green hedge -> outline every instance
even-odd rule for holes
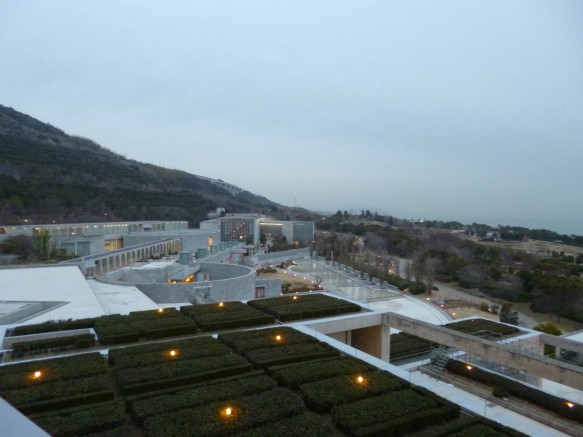
[[[390,335],[390,359],[398,359],[409,355],[421,353],[430,351],[431,343],[428,341],[412,335],[404,333]]]
[[[262,299],[250,301],[248,305],[273,315],[280,321],[287,321],[349,313],[350,312],[357,312],[362,309],[359,305],[339,299],[320,294],[305,294],[301,295],[285,296],[276,298]]]
[[[455,408],[450,406],[444,406],[432,409],[417,411],[404,417],[399,417],[391,420],[366,427],[356,430],[353,434],[357,437],[363,437],[385,435],[403,435],[437,424],[443,423],[451,420],[455,420],[459,415],[459,408]]]
[[[173,349],[197,349],[204,350],[208,347],[212,347],[216,345],[224,346],[222,345],[224,344],[209,335],[208,336],[160,342],[127,346],[128,347],[110,349],[108,354],[110,363],[117,365],[117,359],[131,355],[138,355],[166,351]]]
[[[338,434],[333,425],[329,419],[315,413],[309,411],[274,423],[261,426],[249,431],[237,435],[237,437],[260,437],[283,436],[325,437],[336,435]]]
[[[215,384],[206,384],[192,389],[176,392],[171,394],[141,398],[130,403],[130,410],[136,422],[142,423],[148,418],[157,415],[179,410],[195,407],[217,401],[231,399],[248,395],[252,395],[275,388],[277,384],[273,379],[264,374],[247,377],[244,376],[224,382],[220,382]]]
[[[181,312],[193,319],[199,328],[203,331],[207,331],[264,325],[276,323],[274,317],[240,302],[225,302],[220,304],[196,305],[185,306],[181,307]]]
[[[93,334],[80,334],[78,335],[55,338],[51,338],[28,341],[18,342],[14,343],[12,347],[13,351],[11,356],[15,357],[21,357],[26,355],[30,355],[78,349],[86,349],[95,345],[95,338]]]
[[[334,422],[341,428],[348,431],[353,432],[359,429],[385,423],[391,420],[403,417],[408,418],[418,411],[436,409],[439,405],[433,399],[419,394],[411,390],[403,390],[365,399],[348,404],[337,406],[333,408],[332,413]]]
[[[197,327],[193,324],[189,325],[185,325],[181,323],[175,326],[171,326],[147,329],[145,331],[144,336],[148,339],[154,339],[170,337],[184,335],[193,334],[198,331]]]
[[[226,329],[240,328],[265,325],[274,324],[276,318],[272,315],[259,313],[261,314],[255,316],[234,318],[230,317],[225,318],[220,315],[221,314],[213,315],[198,316],[195,320],[195,322],[201,331],[216,331]]]
[[[100,317],[95,323],[95,329],[101,344],[118,344],[138,341],[140,337],[155,338],[160,338],[169,336],[190,334],[197,331],[193,321],[176,310],[172,308],[166,308],[161,314],[156,310],[145,311],[132,313],[128,316],[113,315]]]
[[[66,397],[61,397],[54,399],[20,406],[18,409],[26,415],[35,414],[41,414],[50,411],[59,411],[84,406],[86,407],[90,405],[104,402],[114,400],[116,394],[111,390],[106,390],[104,391],[93,392]]]
[[[289,328],[278,328],[273,329],[254,331],[249,336],[242,336],[230,334],[220,334],[219,339],[231,347],[237,353],[242,355],[249,351],[268,348],[278,348],[291,345],[303,343],[317,343],[316,339]]]
[[[98,353],[91,353],[89,354],[77,355],[68,357],[42,360],[38,361],[0,366],[0,393],[13,389],[25,387],[36,387],[56,381],[76,379],[81,376],[86,377],[107,372],[107,365],[105,359]],[[42,377],[38,379],[33,378],[33,373],[37,370],[42,372]]]
[[[223,356],[215,356],[199,359],[169,362],[147,367],[122,369],[117,372],[117,378],[125,394],[136,394],[208,380],[216,379],[222,377],[250,372],[253,367],[243,358],[235,354]]]
[[[337,351],[325,345],[317,343],[300,343],[302,344],[284,345],[286,346],[252,350],[247,352],[244,356],[258,368],[264,368],[281,364],[305,361],[337,355]]]
[[[101,431],[84,435],[83,437],[129,437],[137,435],[135,430],[132,426],[126,425],[121,425],[121,426],[110,429],[109,430]]]
[[[482,331],[489,331],[494,333],[498,333],[502,335],[511,335],[520,332],[518,328],[490,320],[477,318],[479,319],[471,319],[458,322],[449,323],[443,326],[451,329],[469,334],[473,334]]]
[[[268,373],[277,380],[280,385],[291,388],[298,388],[300,385],[342,375],[353,374],[370,371],[374,367],[361,361],[345,357],[334,357],[313,361],[289,364],[278,366],[268,367]]]
[[[214,343],[202,345],[201,346],[194,344],[190,346],[185,345],[179,346],[168,346],[163,350],[152,351],[139,354],[133,353],[125,355],[121,354],[110,356],[110,362],[117,368],[143,367],[160,363],[166,363],[171,359],[175,361],[189,360],[193,359],[219,355],[225,355],[231,353],[227,345],[221,343],[215,340]],[[169,351],[173,349],[177,353],[174,358],[170,358]]]
[[[85,319],[81,319],[75,320],[71,319],[65,320],[51,321],[39,324],[20,326],[14,328],[8,331],[10,336],[16,336],[63,331],[90,328],[94,327],[96,318],[89,318]]]
[[[280,421],[286,418],[294,416],[305,411],[305,406],[301,398],[285,388],[274,388],[276,389],[251,396],[238,398],[229,402],[221,401],[194,408],[149,418],[144,423],[144,435],[148,437],[152,436],[179,437],[192,434],[195,429],[197,435],[210,436],[223,436],[237,432],[246,431],[256,427]],[[227,417],[222,413],[227,406],[233,408],[233,416]]]
[[[116,402],[113,402],[70,414],[54,416],[36,419],[36,423],[54,437],[62,437],[76,435],[85,435],[91,433],[103,431],[122,426],[126,424],[126,415],[122,405]]]
[[[567,404],[567,400],[550,394],[501,375],[489,372],[473,366],[471,370],[466,368],[466,363],[455,360],[449,360],[446,365],[446,369],[452,372],[492,386],[503,386],[510,394],[535,404],[547,410],[552,411],[568,419],[583,423],[583,406],[577,404],[573,408],[569,408]]]
[[[400,390],[405,388],[403,384],[388,373],[382,372],[371,372],[367,373],[344,375],[307,384],[300,386],[300,390],[308,407],[317,412],[323,412],[331,410],[332,407],[381,394]],[[362,376],[363,380],[361,383],[357,381],[357,376]]]
[[[36,386],[22,388],[5,391],[1,395],[13,405],[18,406],[49,400],[69,397],[77,395],[102,391],[112,391],[111,382],[107,375],[101,374],[88,377],[43,383]]]

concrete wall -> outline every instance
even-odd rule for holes
[[[190,230],[188,231],[169,231],[133,234],[128,234],[124,236],[124,246],[127,247],[151,242],[169,238],[179,238],[182,242],[182,246],[181,250],[195,253],[200,248],[208,249],[208,236],[212,237],[215,245],[219,243],[220,233],[217,231],[214,232],[198,230]]]
[[[581,367],[545,357],[532,352],[524,351],[517,349],[512,345],[495,343],[491,341],[455,331],[394,313],[385,313],[384,318],[384,324],[410,334],[415,335],[435,343],[440,344],[457,349],[495,363],[515,369],[579,389],[583,389],[583,371]]]
[[[291,259],[303,258],[304,257],[309,257],[310,253],[309,248],[301,248],[299,249],[293,249],[285,251],[266,253],[268,254],[258,254],[253,256],[253,260],[257,263],[272,262],[279,262]]]
[[[381,353],[382,333],[381,326],[374,326],[372,327],[353,330],[351,337],[351,346],[355,348],[363,351],[378,358],[382,358]]]
[[[60,338],[73,336],[78,335],[87,334],[91,334],[95,335],[94,329],[89,328],[81,329],[64,331],[44,333],[25,335],[9,337],[5,337],[3,340],[2,347],[6,349],[11,349],[14,343],[22,342],[55,338]]]
[[[206,286],[197,287],[192,283],[166,284],[135,284],[136,287],[155,302],[160,304],[185,303],[196,303],[196,298],[198,293],[205,294],[210,292],[210,287]]]
[[[281,286],[282,284],[281,279],[261,279],[255,278],[255,287],[264,287],[265,291],[264,298],[272,297],[276,297],[280,296],[281,292]]]

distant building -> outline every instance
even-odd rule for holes
[[[80,257],[119,250],[131,246],[169,238],[180,238],[182,242],[182,249],[194,252],[202,248],[210,251],[211,246],[219,242],[218,232],[210,232],[198,229],[188,229],[188,221],[155,221],[115,222],[63,224],[41,224],[6,226],[0,226],[0,240],[14,235],[24,235],[32,237],[46,235],[51,238],[50,243],[59,249],[63,249],[70,255]]]
[[[281,238],[285,237],[288,243],[296,242],[301,245],[309,245],[314,239],[314,222],[310,221],[279,221],[273,220],[265,216],[257,214],[226,214],[225,216],[212,220],[203,221],[200,225],[201,230],[210,231],[218,231],[220,234],[220,242],[249,242],[258,246],[260,237],[263,234],[268,238]]]

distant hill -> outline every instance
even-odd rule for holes
[[[191,226],[204,219],[209,211],[221,206],[229,212],[262,212],[274,215],[284,212],[287,208],[244,190],[240,191],[223,182],[128,159],[85,138],[68,135],[61,130],[10,108],[0,105],[0,224],[20,223],[26,217],[31,223],[108,221],[119,220],[143,220],[147,219],[188,220]]]

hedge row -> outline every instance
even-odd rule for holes
[[[276,323],[274,317],[240,302],[225,302],[219,304],[195,305],[185,306],[181,307],[181,312],[192,318],[201,331],[206,331],[263,325]]]
[[[446,369],[452,372],[495,387],[497,386],[502,387],[510,393],[515,396],[538,405],[543,408],[554,412],[568,419],[583,423],[583,406],[577,405],[571,408],[567,405],[567,400],[539,390],[533,387],[520,383],[519,381],[486,371],[474,366],[471,370],[467,368],[465,363],[457,360],[449,360],[446,365]]]
[[[81,376],[86,377],[107,372],[107,363],[99,353],[92,353],[86,354],[26,363],[12,364],[0,366],[0,394],[7,390],[26,387],[34,387],[56,381],[77,379]],[[33,375],[37,370],[42,372],[42,378],[34,378]]]
[[[95,321],[95,327],[100,343],[105,345],[110,344],[118,344],[137,341],[142,337],[150,339],[161,338],[179,335],[185,335],[197,332],[196,326],[192,320],[179,312],[172,308],[167,308],[160,312],[157,310],[143,311],[132,313],[128,316],[113,315],[109,316],[104,316]]]
[[[430,397],[418,393],[412,390],[403,390],[365,399],[348,404],[337,406],[332,409],[333,420],[339,427],[350,432],[354,432],[360,429],[364,429],[373,426],[377,427],[380,426],[384,429],[394,420],[402,418],[409,419],[416,416],[416,413],[428,410],[435,410],[440,407],[438,403]],[[429,424],[421,421],[418,424],[420,429]]]
[[[409,355],[421,353],[430,351],[431,345],[429,341],[404,333],[390,335],[390,359],[398,359]]]
[[[28,404],[59,398],[64,398],[82,394],[103,391],[112,391],[110,379],[104,374],[63,381],[58,381],[40,384],[34,387],[29,387],[5,391],[1,395],[12,404],[18,407]]]
[[[252,370],[252,366],[243,357],[232,354],[228,355],[214,356],[198,359],[168,362],[146,367],[122,369],[116,372],[117,379],[125,394],[135,394],[172,387],[199,382],[205,380],[209,380],[231,375],[246,373]]]
[[[318,341],[313,338],[290,328],[275,328],[277,329],[262,330],[254,331],[247,336],[228,334],[220,334],[219,339],[231,347],[237,353],[243,355],[247,352],[252,350],[268,348],[277,348],[289,345],[304,343],[314,343]]]
[[[21,357],[27,355],[39,354],[77,349],[86,349],[95,345],[95,338],[93,334],[82,334],[72,336],[53,338],[41,339],[37,340],[17,342],[13,344],[12,349],[12,357]]]
[[[334,298],[320,294],[310,294],[306,295],[298,295],[248,301],[248,305],[273,315],[280,321],[288,321],[309,318],[327,316],[352,312],[357,312],[361,310],[361,306],[343,300]]]
[[[227,355],[231,352],[228,346],[215,340],[215,343],[202,346],[197,345],[177,347],[167,346],[165,350],[159,351],[147,352],[140,354],[116,355],[115,358],[110,357],[110,361],[117,369],[143,367],[168,362],[170,358],[175,361],[180,361],[219,355]],[[170,355],[170,351],[175,351],[175,356]]]
[[[334,357],[313,361],[289,364],[278,366],[268,367],[268,373],[277,380],[280,385],[291,388],[298,388],[300,385],[342,375],[351,374],[355,374],[369,371],[374,368],[366,363],[345,357]]]
[[[52,332],[81,329],[90,328],[94,327],[95,322],[98,318],[88,318],[86,319],[81,319],[73,320],[73,319],[53,321],[46,322],[39,324],[20,326],[14,328],[9,331],[9,336],[17,336],[34,334]]]
[[[301,344],[286,345],[279,347],[268,348],[252,350],[245,353],[245,357],[258,368],[266,368],[272,366],[288,363],[307,361],[337,355],[337,351],[323,344],[315,343],[299,343]]]
[[[130,403],[130,410],[136,422],[141,424],[148,418],[153,416],[198,406],[221,400],[231,399],[243,396],[252,395],[275,388],[277,384],[273,379],[264,374],[249,376],[243,376],[223,382],[198,387],[169,394],[138,399]]]
[[[378,395],[392,392],[404,389],[405,385],[403,384],[393,376],[385,372],[370,372],[367,373],[344,375],[320,381],[302,385],[300,388],[307,406],[317,412],[325,412],[330,410],[335,406]],[[362,381],[358,381],[358,377],[362,377]]]
[[[487,331],[504,335],[511,335],[519,332],[518,328],[493,321],[485,319],[470,319],[443,325],[446,327],[463,333],[472,334],[482,331]]]
[[[301,398],[292,392],[284,388],[277,388],[252,396],[244,397],[228,402],[224,401],[216,402],[194,408],[149,418],[144,423],[144,435],[147,437],[151,436],[180,437],[191,435],[194,429],[197,435],[206,436],[222,436],[251,429],[297,415],[305,411],[305,406]],[[224,413],[227,407],[232,408],[232,413],[229,417]]]
[[[110,349],[108,354],[110,362],[115,363],[117,358],[135,354],[136,355],[147,353],[152,353],[174,349],[193,348],[205,348],[211,345],[220,344],[216,339],[211,336],[205,336],[188,339],[171,340],[167,341],[138,345],[131,345],[126,347]]]
[[[36,419],[36,423],[54,437],[62,437],[76,435],[84,435],[120,427],[126,424],[126,415],[122,405],[116,402],[112,402],[70,414],[58,415]]]
[[[312,437],[326,437],[339,434],[335,430],[329,419],[315,413],[308,411],[301,414],[269,424],[257,427],[254,429],[237,435],[237,437],[260,437],[283,436],[290,435]]]

